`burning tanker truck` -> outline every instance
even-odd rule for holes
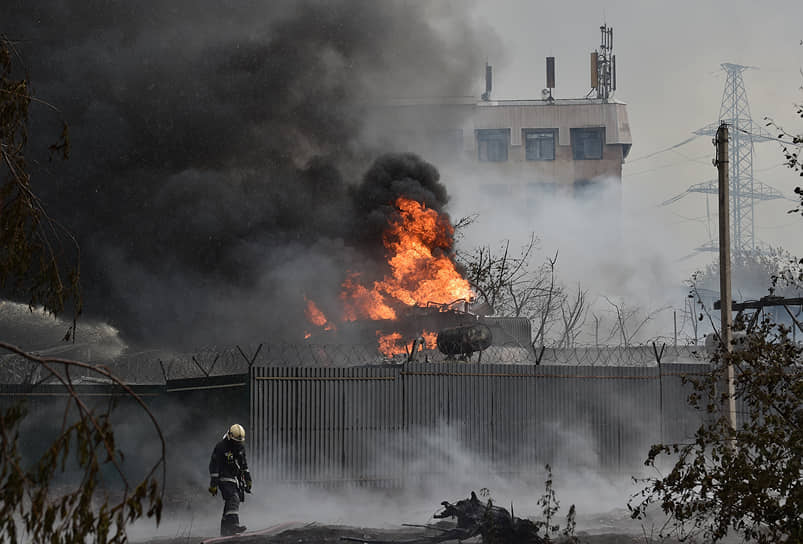
[[[449,357],[466,357],[486,349],[493,343],[493,333],[489,326],[479,321],[479,317],[470,311],[471,303],[475,298],[469,283],[460,273],[453,259],[454,229],[447,216],[414,199],[398,196],[393,203],[394,210],[382,234],[386,272],[381,278],[370,281],[364,279],[360,272],[350,271],[342,285],[339,300],[341,307],[337,320],[330,319],[313,300],[306,299],[306,318],[313,327],[304,334],[311,342],[324,339],[326,343],[336,343],[338,337],[360,338],[362,343],[375,343],[379,352],[387,358],[413,354],[417,350],[438,350]]]

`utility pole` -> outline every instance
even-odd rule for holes
[[[720,335],[723,351],[723,356],[727,362],[727,377],[728,403],[727,408],[728,420],[732,429],[736,428],[734,372],[729,356],[732,351],[732,317],[730,240],[729,183],[729,157],[728,150],[729,132],[728,125],[722,121],[717,131],[715,139],[716,151],[715,164],[718,170],[719,254],[721,330]]]

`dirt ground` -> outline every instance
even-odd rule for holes
[[[141,531],[129,532],[130,541],[136,544],[284,544],[347,544],[361,540],[388,543],[411,544],[424,541],[456,525],[455,519],[434,519],[433,514],[441,510],[438,499],[428,495],[422,498],[414,492],[412,503],[403,501],[397,493],[367,493],[358,491],[351,495],[345,492],[334,492],[328,495],[322,491],[290,488],[265,497],[251,496],[242,508],[241,519],[250,533],[224,539],[218,537],[221,501],[201,493],[173,501],[168,507],[158,531],[148,531],[147,522]],[[575,532],[580,542],[588,544],[629,544],[657,542],[672,544],[672,540],[650,539],[652,522],[633,521],[627,508],[616,506],[625,502],[609,498],[578,507]],[[529,511],[538,520],[538,506],[533,502],[537,496],[526,505],[523,499],[516,499],[516,516]],[[443,491],[440,496],[456,500],[466,497],[459,492]],[[562,528],[565,524],[565,507],[556,519]],[[477,537],[463,542],[481,544],[481,538]],[[606,512],[593,514],[593,506]],[[576,496],[566,503],[575,503]],[[507,499],[510,495],[499,493]]]
[[[210,544],[345,544],[352,541],[343,538],[364,539],[368,541],[398,542],[408,544],[433,536],[438,531],[420,528],[402,527],[386,529],[332,525],[322,525],[311,523],[304,526],[278,530],[269,534],[253,535],[245,535],[223,539],[216,539],[212,534],[208,537],[187,537],[165,538],[143,541],[142,544],[199,544],[211,539]],[[642,535],[618,533],[593,533],[578,530],[578,538],[581,543],[592,544],[641,544],[659,541],[647,539]],[[481,538],[477,537],[463,542],[470,544],[474,542],[481,543]],[[449,544],[457,544],[458,541],[449,541]],[[666,540],[662,540],[666,544],[670,543]]]

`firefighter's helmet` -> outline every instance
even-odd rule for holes
[[[245,431],[243,427],[239,424],[235,424],[230,427],[227,433],[227,437],[231,440],[238,442],[242,442],[245,441]]]

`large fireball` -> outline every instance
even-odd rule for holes
[[[471,300],[472,294],[469,284],[458,272],[452,258],[454,229],[447,216],[436,211],[413,199],[398,197],[394,204],[396,210],[383,235],[387,266],[389,271],[380,281],[364,282],[358,272],[352,272],[342,285],[343,321],[368,320],[383,321],[396,319],[400,311],[406,307],[449,304],[459,300]],[[405,340],[399,332],[384,334],[378,331],[378,342],[380,351],[387,356],[405,352]],[[435,333],[427,332],[424,336],[428,348],[434,348]],[[325,321],[322,315],[309,320],[314,323]],[[308,317],[313,318],[312,312],[308,312]]]

